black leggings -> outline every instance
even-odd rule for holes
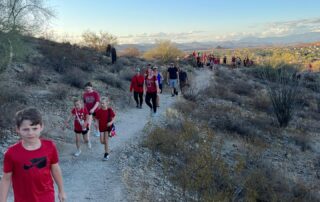
[[[142,93],[136,92],[134,92],[134,98],[138,107],[139,105],[141,107],[143,103],[143,93],[141,92]]]
[[[148,93],[148,91],[146,94],[145,101],[148,106],[152,109],[153,109],[154,112],[156,112],[157,108],[156,100],[157,98],[157,94],[156,92],[152,93]],[[151,98],[152,100],[152,105],[150,102]]]

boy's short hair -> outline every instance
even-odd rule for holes
[[[93,87],[93,86],[91,82],[87,82],[84,87]]]
[[[80,101],[81,103],[82,99],[78,97],[73,97],[72,101],[73,99],[73,103],[75,103],[79,101]]]
[[[102,102],[109,102],[109,98],[105,96],[102,96],[100,100]]]
[[[40,111],[35,108],[30,107],[19,111],[15,114],[15,120],[17,129],[18,127],[19,129],[23,121],[27,120],[31,121],[32,124],[30,125],[38,125],[38,124],[42,125],[43,123],[42,116],[40,112]]]

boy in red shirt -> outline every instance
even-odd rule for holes
[[[78,157],[81,153],[80,144],[81,134],[83,137],[83,139],[85,143],[87,143],[89,148],[91,147],[90,144],[89,135],[88,137],[89,125],[88,123],[89,119],[89,114],[86,107],[83,107],[81,100],[77,98],[75,98],[73,102],[74,102],[74,107],[71,111],[70,115],[69,116],[65,122],[65,124],[68,128],[69,124],[68,125],[69,121],[73,116],[74,120],[74,132],[75,132],[77,152],[74,153],[74,156]]]
[[[89,121],[89,129],[92,129],[90,128],[92,120],[92,116],[98,107],[99,105],[100,100],[100,96],[98,92],[94,90],[93,91],[93,86],[91,82],[89,82],[85,84],[85,91],[83,94],[83,99],[85,106],[86,107],[88,111],[90,116]],[[95,123],[96,135],[97,136],[99,136],[100,135],[97,129],[97,125]],[[91,145],[90,141],[88,145],[91,149]],[[89,137],[90,131],[90,130],[89,130],[88,135]]]
[[[41,139],[39,138],[43,129],[43,124],[40,112],[34,108],[27,108],[16,113],[15,121],[16,119],[16,132],[21,136],[21,141],[9,147],[4,156],[3,175],[0,185],[0,201],[3,202],[7,201],[7,197],[10,185],[12,184],[15,202],[55,202],[53,179],[55,181],[58,187],[58,197],[60,201],[65,201],[66,197],[64,190],[62,177],[60,167],[58,163],[58,153],[55,144],[50,140]]]
[[[130,86],[130,92],[134,91],[134,98],[136,102],[136,107],[138,108],[142,108],[143,98],[143,93],[144,77],[140,72],[140,68],[137,68],[136,71],[136,75],[132,78]]]
[[[101,144],[104,144],[104,149],[105,151],[103,160],[105,161],[109,159],[109,155],[108,138],[112,136],[111,135],[110,133],[112,129],[115,117],[115,114],[111,107],[108,107],[109,103],[109,101],[107,97],[102,97],[100,106],[101,106],[95,113],[95,119],[99,120],[98,121],[99,128],[100,134],[100,140]]]

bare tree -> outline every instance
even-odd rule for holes
[[[85,31],[82,35],[82,45],[90,47],[102,52],[106,50],[106,46],[109,44],[116,45],[117,43],[117,37],[104,31],[99,31],[101,32],[97,33],[90,31]]]
[[[53,10],[45,6],[44,0],[0,0],[0,31],[4,32],[8,32],[29,33],[34,33],[40,30],[43,25],[48,23],[48,20],[54,16]]]
[[[0,40],[1,44],[0,48],[2,52],[0,60],[0,72],[9,66],[10,66],[12,60],[18,50],[22,50],[21,46],[22,44],[20,39],[22,34],[35,34],[40,31],[42,27],[48,23],[50,18],[54,16],[53,10],[45,6],[45,0],[0,0]]]

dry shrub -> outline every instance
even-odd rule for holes
[[[22,73],[21,73],[17,76],[27,84],[39,84],[41,80],[42,69],[39,67],[33,67],[29,69],[28,69]]]
[[[269,98],[266,93],[260,92],[258,92],[252,99],[252,101],[254,108],[260,111],[267,112],[269,113],[272,112],[272,104]]]
[[[124,85],[123,83],[116,75],[112,74],[103,74],[105,75],[100,75],[96,77],[96,79],[101,81],[111,86],[116,88],[123,89],[123,85]]]
[[[13,120],[15,112],[21,109],[26,105],[27,101],[27,96],[22,92],[20,88],[16,87],[9,87],[4,85],[0,85],[0,115],[1,113],[0,120],[0,128],[8,128],[12,126],[13,126]]]
[[[274,113],[279,123],[280,127],[286,127],[291,119],[292,119],[293,113],[295,109],[296,100],[299,94],[298,89],[299,82],[297,76],[297,71],[294,66],[286,65],[280,65],[276,69],[266,68],[264,73],[264,77],[266,80],[273,81],[268,83],[267,87],[269,96],[272,103]],[[274,74],[270,74],[271,71]]]
[[[120,78],[121,78],[127,81],[131,81],[133,76],[135,75],[135,72],[133,71],[129,68],[127,68],[123,69],[122,71],[120,71],[119,75],[120,73]]]
[[[183,189],[184,193],[189,192],[192,196],[190,199],[190,194],[183,195],[189,200],[195,198],[199,201],[208,201],[214,199],[228,199],[232,194],[232,184],[229,177],[226,164],[217,156],[213,156],[211,152],[211,146],[213,135],[212,131],[207,129],[200,129],[196,127],[193,122],[187,121],[183,121],[179,124],[170,122],[165,129],[160,127],[154,128],[145,141],[145,145],[154,152],[158,152],[163,155],[161,160],[163,163],[165,171],[169,178]]]
[[[122,53],[119,55],[126,57],[139,57],[141,53],[140,52],[138,49],[139,48],[133,47],[129,47],[125,49],[124,49]]]
[[[38,48],[43,55],[42,61],[41,63],[53,68],[56,72],[63,73],[67,71],[68,68],[77,67],[85,71],[93,71],[94,67],[93,65],[96,61],[95,53],[92,49],[84,48],[80,48],[76,45],[72,45],[69,43],[57,43],[44,41]]]
[[[55,86],[52,90],[51,100],[56,100],[63,101],[67,98],[69,90],[70,90],[68,86],[61,84],[59,84]],[[80,85],[82,85],[81,83]]]
[[[81,70],[77,68],[73,68],[69,70],[68,70],[64,76],[63,79],[65,83],[77,88],[81,89],[84,88],[85,83],[89,80],[88,75],[89,74],[87,74]]]
[[[244,81],[239,79],[237,79],[233,81],[230,87],[231,87],[231,91],[239,95],[250,96],[254,93],[253,90],[254,92],[253,86],[248,83],[248,81]]]
[[[188,101],[179,101],[174,104],[174,108],[178,110],[181,114],[182,113],[186,115],[188,115],[192,114],[192,113],[196,108],[197,104],[194,102],[190,101],[186,100]]]
[[[185,87],[186,89],[184,90],[183,97],[187,100],[194,102],[196,102],[198,97],[198,94],[196,90],[194,89],[196,88],[190,87]]]

